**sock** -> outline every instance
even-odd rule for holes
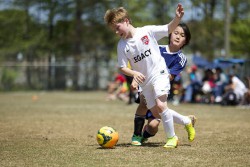
[[[134,124],[134,135],[141,136],[143,125],[144,127],[145,117],[145,116],[136,115],[135,113]]]
[[[154,136],[156,135],[151,135],[151,134],[147,132],[147,131],[146,129],[143,133],[143,138],[149,138]]]
[[[189,117],[188,116],[184,116],[175,111],[171,109],[168,109],[171,113],[173,117],[174,123],[181,124],[182,125],[186,125],[191,123],[191,121]]]
[[[169,109],[167,109],[161,113],[159,113],[161,117],[163,125],[167,138],[173,138],[171,137],[175,136],[174,126],[172,113],[167,110]]]

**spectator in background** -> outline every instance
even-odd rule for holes
[[[108,93],[107,100],[113,100],[117,99],[117,98],[122,100],[128,102],[128,88],[127,81],[124,75],[120,73],[116,72],[114,74],[114,81],[110,82],[108,85]]]
[[[216,85],[215,84],[215,79],[213,71],[210,69],[206,69],[204,72],[204,76],[202,80],[202,89],[201,87],[203,94],[203,102],[208,103],[214,103],[214,99],[213,90],[214,89]]]
[[[228,83],[228,78],[227,76],[220,67],[218,67],[214,70],[216,70],[215,73],[215,86],[213,90],[215,98],[215,103],[220,103],[222,100],[222,95],[223,97],[225,87]]]
[[[185,90],[184,98],[184,102],[188,102],[189,103],[194,101],[195,97],[195,95],[199,92],[201,85],[201,84],[198,78],[196,73],[197,69],[197,66],[194,65],[192,66],[188,69],[187,70],[189,78],[187,79],[189,79],[189,83]]]
[[[171,82],[171,87],[170,91],[169,100],[171,100],[173,104],[174,105],[178,105],[180,101],[184,100],[182,99],[183,97],[183,88],[182,83],[183,85],[182,81],[183,83],[182,79],[182,75],[180,74],[178,74],[178,76],[177,74]]]
[[[247,90],[244,95],[243,100],[241,100],[240,105],[244,107],[245,106],[246,107],[250,107],[250,77],[246,77],[245,79],[246,79],[247,86],[248,84]]]
[[[225,88],[225,94],[223,96],[222,105],[237,105],[243,100],[245,95],[248,91],[247,87],[245,85],[235,74],[229,76],[229,83]]]

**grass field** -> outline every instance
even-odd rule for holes
[[[170,150],[166,150],[162,147],[165,142],[165,137],[162,125],[160,127],[159,133],[148,141],[144,146],[138,147],[131,146],[130,142],[133,130],[133,121],[136,104],[128,105],[120,101],[105,102],[105,92],[81,92],[77,93],[63,92],[40,92],[36,93],[32,92],[18,92],[14,93],[0,93],[0,167],[15,166],[19,167],[26,166],[73,166],[88,166],[86,167],[98,166],[187,166],[250,166],[250,110],[233,107],[225,107],[209,105],[204,105],[182,104],[179,106],[168,105],[173,109],[184,115],[195,114],[198,118],[196,126],[197,136],[194,142],[188,143],[186,132],[182,126],[176,124],[175,129],[181,143],[177,149]],[[96,134],[98,129],[106,125],[114,127],[119,133],[119,140],[115,149],[101,149],[97,143],[96,138]]]

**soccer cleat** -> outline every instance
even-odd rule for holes
[[[142,138],[143,137],[139,136],[133,135],[132,138],[132,143],[130,143],[134,146],[141,146]]]
[[[177,148],[178,144],[178,138],[179,137],[175,136],[171,138],[168,138],[166,144],[165,143],[164,148],[169,149],[173,148]]]
[[[191,123],[187,125],[185,125],[185,128],[188,133],[188,140],[191,142],[194,140],[196,132],[195,133],[194,125],[196,121],[196,117],[192,115],[189,115],[191,116],[187,116],[191,119]]]
[[[148,138],[146,138],[142,137],[141,139],[141,143],[144,143],[148,141]]]

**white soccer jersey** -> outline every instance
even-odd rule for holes
[[[166,74],[167,70],[164,58],[161,55],[157,41],[164,37],[168,36],[168,26],[166,25],[162,25],[160,26],[148,26],[137,28],[136,29],[135,35],[131,38],[127,39],[120,39],[120,40],[117,47],[118,59],[118,63],[119,67],[127,67],[128,60],[129,61],[132,68],[132,69],[141,73],[146,77],[146,79],[143,84],[140,85],[143,86],[147,84],[150,79],[154,76],[159,74],[164,70]]]

